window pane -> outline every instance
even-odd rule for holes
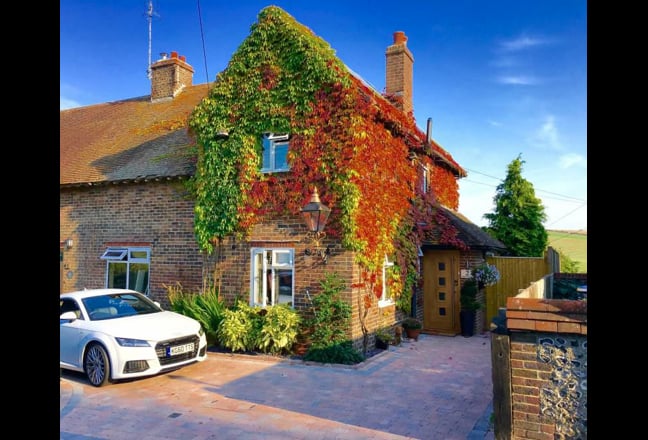
[[[108,273],[107,288],[127,288],[126,279],[127,263],[116,263],[110,262],[108,265]]]
[[[443,262],[439,262],[438,265],[438,270],[441,271],[445,271],[445,263]]]
[[[446,314],[446,309],[445,307],[441,307],[440,309],[439,307],[439,315],[441,316],[445,316]]]
[[[107,249],[101,257],[101,259],[116,260],[122,260],[127,254],[127,250],[125,249]]]
[[[445,299],[445,292],[438,292],[438,297],[440,301],[444,301]]]
[[[291,255],[289,251],[275,251],[274,253],[275,257],[275,261],[274,264],[277,265],[283,265],[281,266],[290,265],[291,263],[290,259],[290,255]]]
[[[275,161],[275,169],[288,169],[287,157],[288,147],[288,143],[275,143],[274,149]]]
[[[293,297],[293,292],[292,288],[293,280],[293,273],[291,269],[283,269],[281,270],[276,271],[277,280],[276,278],[277,291],[279,292],[278,303],[292,305]]]
[[[264,136],[262,145],[263,149],[263,158],[262,169],[270,169],[272,168],[271,163],[271,142],[266,136],[265,138]]]
[[[264,253],[255,253],[253,262],[254,268],[253,291],[253,302],[256,304],[263,304],[263,263]]]
[[[446,284],[446,278],[444,277],[439,277],[438,282],[439,285],[441,286],[445,286]]]
[[[141,293],[148,293],[148,265],[144,264],[130,264],[129,277],[129,288],[133,290],[137,291]]]
[[[147,259],[148,257],[148,252],[145,250],[140,250],[134,251],[134,250],[130,252],[130,259]]]

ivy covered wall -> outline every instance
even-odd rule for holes
[[[353,251],[356,261],[376,290],[381,288],[380,278],[385,254],[394,257],[396,261],[392,292],[409,292],[418,279],[418,250],[426,230],[440,227],[442,243],[461,248],[465,245],[457,238],[457,231],[433,208],[437,202],[455,210],[458,206],[458,177],[464,172],[444,150],[434,143],[427,144],[411,113],[405,114],[392,105],[394,98],[380,95],[350,73],[328,44],[280,8],[271,5],[261,11],[249,35],[234,53],[226,69],[219,74],[210,91],[190,117],[189,125],[197,142],[197,171],[190,184],[195,200],[195,232],[200,248],[209,253],[213,252],[215,243],[227,237],[245,239],[254,225],[271,215],[298,215],[313,189],[317,187],[322,202],[333,209],[325,232],[328,238],[336,238],[346,250]],[[290,171],[282,173],[261,173],[262,135],[269,132],[291,134],[288,156]],[[421,165],[429,166],[429,192],[421,193]],[[230,134],[226,139],[218,134],[224,131]]]

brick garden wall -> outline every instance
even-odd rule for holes
[[[523,439],[548,440],[587,439],[587,301],[562,300],[510,297],[507,302],[506,326],[510,335],[510,401],[511,415],[510,438],[514,440]],[[499,430],[508,428],[495,426],[496,438]]]

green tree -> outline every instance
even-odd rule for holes
[[[506,245],[510,253],[515,256],[542,257],[548,244],[548,234],[542,223],[547,219],[540,199],[535,196],[535,192],[532,184],[521,176],[523,162],[519,154],[508,166],[507,176],[503,182],[497,186],[494,199],[495,205],[495,212],[483,215],[490,222],[485,230]]]
[[[558,250],[559,255],[560,259],[560,273],[579,273],[580,270],[579,263],[575,261],[562,251]]]

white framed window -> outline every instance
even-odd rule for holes
[[[294,249],[288,248],[251,248],[251,255],[250,306],[262,307],[279,304],[288,304],[291,308],[294,304]]]
[[[421,174],[422,175],[421,188],[422,193],[425,194],[428,192],[429,188],[429,171],[427,166],[423,165],[422,164],[421,169],[422,169]]]
[[[394,263],[386,255],[383,263],[382,274],[382,292],[381,296],[379,300],[379,307],[382,306],[390,305],[394,303],[393,293],[390,287],[394,272]]]
[[[262,141],[263,155],[263,159],[261,172],[289,171],[288,158],[289,135],[285,134],[265,133]]]
[[[106,261],[106,269],[105,288],[125,288],[137,291],[148,295],[149,289],[150,248],[142,247],[108,247],[100,258]]]

